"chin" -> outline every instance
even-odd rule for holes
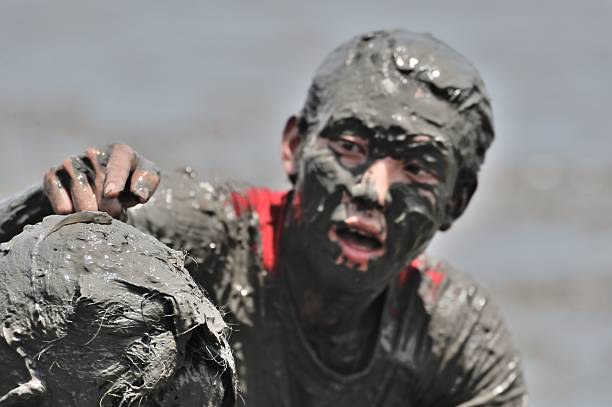
[[[332,245],[328,243],[326,249],[313,251],[310,256],[312,265],[311,272],[318,285],[339,294],[356,295],[363,295],[378,294],[385,288],[396,273],[393,268],[388,266],[391,262],[384,256],[373,258],[364,263],[358,263],[344,257],[345,253],[339,245]]]

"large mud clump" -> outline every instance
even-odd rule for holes
[[[155,239],[122,222],[84,217],[72,223],[61,216],[48,216],[42,223],[28,227],[11,241],[0,246],[0,317],[2,321],[0,336],[0,405],[89,406],[231,406],[235,398],[234,362],[226,340],[227,327],[220,313],[208,300],[184,268],[184,255],[167,247]],[[56,227],[61,220],[64,226]]]

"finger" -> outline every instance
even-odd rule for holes
[[[107,213],[113,217],[120,220],[125,220],[125,211],[124,206],[120,200],[116,198],[111,199],[103,198],[99,206],[99,210]]]
[[[44,191],[51,204],[54,212],[62,215],[74,212],[72,202],[68,192],[56,173],[57,169],[52,168],[44,175],[43,184]]]
[[[106,178],[106,170],[112,145],[100,148],[98,147],[90,147],[85,152],[85,160],[89,166],[93,169],[94,174],[93,189],[96,196],[99,210],[108,213],[115,218],[120,219],[124,217],[124,213],[123,206],[118,197],[116,198],[104,198],[104,185]]]
[[[90,147],[85,152],[85,159],[93,170],[94,174],[93,189],[98,201],[98,209],[109,214],[113,217],[120,220],[126,220],[126,215],[125,206],[121,200],[121,194],[116,198],[105,198],[103,191],[104,183],[106,179],[106,169],[108,162],[110,147],[101,148],[95,147]]]
[[[108,163],[106,169],[106,178],[104,184],[104,197],[109,198],[116,198],[120,192],[124,190],[126,182],[128,178],[136,166],[137,158],[133,150],[128,146],[124,144],[116,144],[111,147],[111,151]]]
[[[108,153],[96,147],[90,147],[85,152],[85,156],[84,160],[89,167],[93,170],[93,180],[92,185],[95,196],[96,195],[98,206],[100,208],[105,200],[103,191],[106,178],[106,166],[108,159]]]
[[[130,191],[137,199],[141,203],[147,202],[159,185],[160,179],[160,172],[157,166],[152,162],[144,158],[140,157],[139,158],[137,167],[132,175],[131,180]]]
[[[139,198],[138,198],[130,192],[128,191],[124,191],[120,194],[118,199],[122,206],[127,209],[128,208],[132,207],[140,203]]]
[[[70,190],[74,212],[89,210],[90,211],[94,211],[98,209],[97,200],[89,182],[89,178],[93,178],[92,170],[86,166],[82,159],[78,157],[69,157],[62,164],[62,169],[70,178]]]

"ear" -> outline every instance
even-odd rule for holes
[[[467,207],[478,185],[477,175],[473,172],[464,170],[459,172],[452,197],[446,208],[445,219],[443,223],[440,227],[440,230],[444,231],[449,229],[454,221],[461,216]]]
[[[297,173],[297,163],[298,153],[301,142],[298,126],[298,118],[296,115],[292,115],[287,121],[284,128],[282,139],[282,162],[284,171],[293,184]]]

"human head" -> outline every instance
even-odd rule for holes
[[[479,74],[468,60],[430,35],[394,30],[374,32],[355,37],[332,52],[317,70],[303,109],[300,114],[289,119],[285,128],[283,146],[283,160],[286,172],[295,183],[296,194],[300,201],[300,211],[311,221],[325,217],[325,209],[329,210],[328,217],[342,219],[333,207],[349,201],[363,210],[363,201],[372,200],[386,219],[387,232],[395,231],[387,239],[385,256],[395,256],[386,265],[396,269],[422,251],[437,230],[446,230],[465,210],[477,185],[477,174],[493,136],[492,114],[490,102]],[[347,154],[345,147],[359,152],[361,156]],[[404,166],[404,175],[397,169],[400,161]],[[401,247],[389,247],[399,240]]]
[[[23,383],[36,379],[41,383],[29,397],[41,405],[60,406],[201,405],[231,405],[234,397],[234,373],[233,361],[225,336],[227,328],[219,312],[206,298],[184,268],[184,255],[167,247],[155,239],[119,221],[107,225],[78,223],[70,224],[48,234],[63,216],[49,216],[41,223],[27,229],[8,243],[0,246],[0,316],[4,324],[0,341],[0,353],[12,368],[0,369],[0,398]],[[13,392],[12,397],[29,396],[24,392]]]

